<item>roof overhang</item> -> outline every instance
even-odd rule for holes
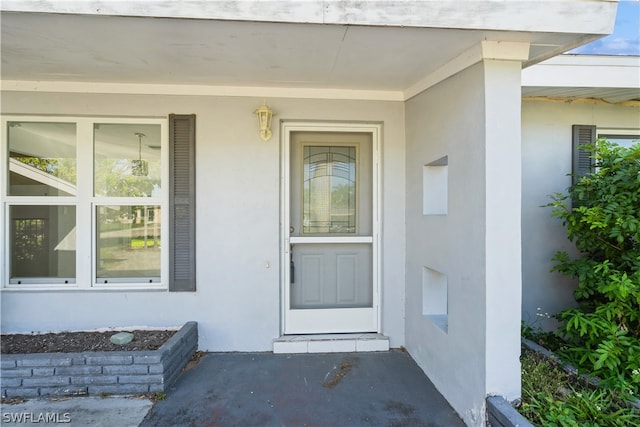
[[[485,58],[521,61],[526,67],[612,32],[617,1],[565,0],[541,1],[388,1],[372,2],[350,1],[128,1],[22,1],[4,0],[0,6],[1,17],[2,90],[70,91],[124,93],[204,94],[405,100],[434,84]]]
[[[493,0],[398,0],[376,1],[346,0],[272,0],[260,1],[238,0],[191,0],[178,2],[171,0],[98,1],[94,0],[3,0],[1,10],[6,11],[161,18],[173,18],[267,22],[408,27],[513,31],[556,32],[582,34],[610,34],[613,29],[613,20],[618,0],[521,0],[515,1]]]
[[[522,92],[524,99],[557,101],[564,102],[589,102],[600,101],[604,103],[640,106],[640,57],[635,56],[561,55],[524,70],[522,76]]]

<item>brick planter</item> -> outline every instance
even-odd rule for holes
[[[487,426],[494,427],[535,427],[531,423],[514,408],[506,399],[501,396],[491,396],[487,398]]]
[[[196,322],[188,322],[158,349],[151,351],[121,351],[66,353],[11,354],[2,355],[0,361],[0,382],[2,398],[25,397],[96,395],[104,394],[123,395],[161,392],[166,390],[176,379],[182,369],[197,350],[198,335]]]

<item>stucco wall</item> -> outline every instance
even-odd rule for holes
[[[94,291],[59,291],[37,292],[2,291],[2,332],[79,330],[93,328],[125,326],[178,326],[191,319],[199,324],[199,349],[214,351],[263,351],[272,349],[272,342],[280,333],[279,230],[280,212],[280,146],[277,124],[272,141],[264,142],[259,138],[254,110],[262,104],[262,99],[234,97],[186,96],[163,96],[5,92],[2,96],[2,113],[131,116],[165,116],[170,113],[196,113],[197,175],[197,293]],[[382,160],[383,189],[382,194],[383,227],[382,232],[382,332],[389,337],[392,347],[404,346],[404,193],[397,190],[404,188],[404,105],[398,102],[345,101],[273,98],[266,101],[278,113],[275,119],[293,119],[339,121],[374,121],[383,123]]]
[[[523,293],[522,316],[525,322],[553,330],[557,325],[555,320],[544,317],[545,313],[552,315],[575,303],[572,294],[575,285],[573,280],[558,273],[551,273],[553,255],[559,250],[574,251],[574,246],[567,240],[566,231],[560,220],[551,218],[551,208],[540,207],[550,202],[548,195],[558,192],[565,192],[571,183],[572,153],[572,124],[596,125],[599,129],[604,128],[636,129],[640,134],[640,108],[576,103],[561,103],[534,101],[525,101],[522,105],[522,225]]]
[[[480,413],[484,388],[485,289],[483,276],[484,268],[484,214],[483,210],[484,179],[470,179],[484,175],[483,86],[482,68],[477,66],[445,81],[407,102],[406,112],[407,134],[407,229],[412,230],[407,239],[406,331],[407,347],[414,358],[455,409],[472,407],[469,402],[477,402],[476,414]],[[422,182],[423,166],[448,155],[449,186],[448,215],[424,216],[422,212],[423,189]],[[422,284],[424,266],[447,276],[448,292],[448,331],[444,332],[422,313]],[[480,120],[467,120],[462,126],[462,119],[473,117]],[[470,205],[481,209],[467,209]],[[467,419],[471,414],[461,414]]]
[[[487,61],[457,74],[409,101],[406,108],[407,139],[407,242],[406,338],[408,350],[438,388],[469,425],[484,425],[484,401],[487,394],[502,394],[511,399],[519,395],[519,313],[517,309],[520,300],[519,217],[519,110],[509,103],[519,103],[519,63]],[[423,215],[423,167],[447,155],[448,171],[448,205],[446,215]],[[434,297],[425,283],[424,268],[437,271],[446,277],[448,299],[446,306],[448,323],[445,327],[431,316],[425,314],[424,306]]]

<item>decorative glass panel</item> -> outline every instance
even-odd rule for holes
[[[14,205],[9,208],[10,224],[10,283],[33,283],[43,279],[52,280],[67,283],[74,282],[76,265],[76,206],[31,206]]]
[[[108,283],[121,280],[111,280],[126,277],[127,281],[142,282],[158,282],[160,278],[161,256],[161,206],[99,206],[96,213],[97,235],[96,243],[97,261],[96,271],[98,283]]]
[[[161,183],[161,125],[147,124],[94,124],[94,144],[95,148],[94,157],[94,192],[96,196],[111,197],[154,197],[160,195]]]
[[[356,234],[356,148],[352,146],[305,146],[303,153],[304,158],[303,213],[303,234]]]
[[[76,125],[72,123],[14,122],[8,122],[9,164],[9,183],[8,194],[12,196],[76,196]]]

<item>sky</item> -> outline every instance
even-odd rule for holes
[[[633,55],[640,56],[640,0],[620,0],[617,13],[614,31],[611,35],[605,37],[580,47],[569,52],[574,54],[617,55]]]

